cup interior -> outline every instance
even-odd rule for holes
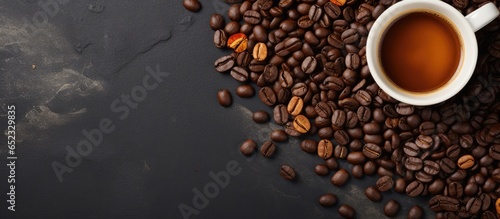
[[[397,3],[386,10],[375,22],[368,37],[367,44],[367,59],[371,74],[381,89],[394,98],[403,102],[415,105],[430,105],[438,103],[450,98],[461,90],[466,84],[472,75],[477,59],[477,45],[475,36],[473,31],[465,17],[455,9],[449,5],[440,1],[430,0],[407,0]],[[413,92],[403,89],[389,78],[382,67],[380,54],[382,41],[387,32],[395,22],[407,15],[416,12],[422,12],[431,13],[440,17],[447,21],[457,34],[461,46],[460,51],[461,51],[459,64],[453,75],[446,84],[436,89],[426,92]]]

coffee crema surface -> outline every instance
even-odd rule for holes
[[[385,73],[390,80],[402,89],[411,92],[424,93],[436,90],[447,83],[454,75],[460,62],[461,54],[461,44],[460,37],[452,26],[444,19],[434,14],[427,12],[412,12],[402,17],[393,23],[386,32],[384,37],[380,46],[380,60]]]

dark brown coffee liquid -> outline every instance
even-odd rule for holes
[[[445,20],[433,14],[425,12],[414,12],[403,17],[394,23],[386,33],[381,45],[381,61],[385,74],[397,85],[405,90],[413,92],[428,92],[436,89],[447,83],[453,76],[459,64],[461,55],[461,45],[459,37],[453,27]]]

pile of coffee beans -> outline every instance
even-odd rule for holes
[[[288,136],[302,138],[300,147],[305,153],[317,154],[324,162],[313,169],[319,176],[328,176],[332,172],[331,181],[334,186],[342,186],[348,182],[351,174],[358,179],[366,175],[379,175],[377,182],[364,190],[367,198],[375,202],[381,201],[383,193],[392,191],[413,197],[422,196],[429,198],[429,207],[436,212],[435,218],[500,218],[500,117],[500,18],[476,33],[480,49],[478,62],[474,76],[462,92],[443,103],[427,107],[414,106],[396,101],[377,86],[370,74],[366,59],[366,44],[368,34],[374,22],[384,10],[394,4],[395,0],[247,0],[229,7],[226,21],[221,14],[213,14],[209,21],[210,27],[215,31],[213,37],[215,47],[233,52],[214,61],[216,71],[229,75],[243,84],[235,90],[237,95],[245,98],[252,97],[255,92],[252,83],[258,87],[257,95],[264,104],[272,108],[272,116],[265,111],[256,111],[253,116],[254,122],[263,123],[270,120],[284,128],[270,134],[270,139],[260,146],[260,153],[266,157],[272,157],[276,147],[275,142],[287,141]],[[489,0],[444,0],[465,15],[475,10]],[[400,214],[400,204],[395,200],[389,200],[382,210],[389,218]],[[250,156],[259,148],[254,140],[246,140],[240,147],[244,155]],[[334,206],[338,201],[334,194],[325,194],[319,198],[319,204],[326,207]],[[296,172],[292,167],[285,164],[280,168],[280,175],[287,180],[295,180]],[[345,218],[355,217],[356,212],[353,207],[343,204],[338,207],[338,213]],[[218,102],[225,107],[231,105],[231,96],[226,89],[217,94]],[[421,206],[413,206],[407,213],[407,218],[423,218],[424,214]],[[352,167],[351,171],[339,168],[337,159],[345,159]],[[499,6],[498,0],[492,1]]]

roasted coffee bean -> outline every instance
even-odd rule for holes
[[[415,197],[421,194],[423,194],[422,193],[424,189],[424,185],[419,181],[415,180],[416,181],[413,181],[409,184],[407,185],[406,190],[406,194],[411,197]]]
[[[446,156],[449,157],[449,158],[454,160],[458,158],[461,152],[461,150],[460,146],[459,146],[455,144],[456,145],[452,145],[446,149]]]
[[[223,29],[225,24],[224,17],[222,15],[218,14],[212,14],[210,18],[210,19],[209,23],[212,30],[216,30]]]
[[[261,145],[260,153],[265,157],[272,157],[276,149],[276,144],[274,142],[270,141],[265,141],[267,142],[264,142],[262,146]]]
[[[348,44],[354,43],[359,40],[359,35],[357,29],[347,29],[349,30],[345,30],[341,35],[341,38],[343,42],[343,43]]]
[[[497,214],[500,214],[500,198],[497,198],[496,202],[495,200],[495,207]]]
[[[341,11],[340,7],[336,5],[331,2],[327,2],[323,7],[324,7],[324,13],[329,17],[333,19],[337,19],[341,14],[342,11]]]
[[[235,64],[234,56],[233,58],[231,55],[226,55],[228,56],[224,56],[216,60],[214,65],[217,71],[223,73],[221,72],[226,72],[230,70]]]
[[[365,194],[368,199],[374,202],[378,202],[382,200],[382,195],[379,190],[377,190],[374,186],[370,186],[365,189]]]
[[[419,147],[414,143],[412,142],[406,142],[403,147],[403,150],[405,154],[411,157],[415,157],[419,155],[420,151]]]
[[[367,158],[372,159],[376,159],[380,157],[382,153],[382,149],[378,145],[371,143],[366,143],[363,147],[363,153]]]
[[[301,113],[304,103],[302,99],[302,98],[295,96],[291,98],[288,104],[287,109],[288,113],[293,116],[299,115]]]
[[[337,127],[341,127],[345,124],[346,120],[346,115],[345,111],[341,110],[334,110],[332,114],[332,118],[331,121],[333,126]]]
[[[273,130],[270,134],[270,139],[275,142],[284,142],[288,140],[288,136],[286,132],[283,130]]]
[[[324,139],[323,139],[319,141],[317,145],[317,150],[318,156],[324,159],[326,159],[330,158],[333,154],[333,144],[330,140]]]
[[[350,141],[349,135],[343,130],[339,130],[334,133],[334,137],[335,141],[341,145],[347,145]]]
[[[436,175],[440,172],[440,168],[439,164],[433,161],[429,160],[425,160],[423,163],[423,171],[428,174],[431,175]]]
[[[347,156],[347,162],[354,165],[361,165],[365,163],[366,161],[366,157],[362,152],[358,151],[353,151],[355,152],[350,152]]]
[[[405,179],[403,178],[398,178],[395,182],[394,187],[394,191],[400,193],[404,193],[407,185]]]
[[[457,170],[452,174],[451,175],[449,178],[449,180],[454,181],[460,181],[464,179],[467,175],[467,174],[466,170],[459,169]]]
[[[434,211],[458,211],[459,207],[459,200],[449,197],[441,195],[437,195],[430,199],[429,203],[429,207]]]
[[[391,199],[385,204],[384,209],[384,214],[389,217],[395,217],[399,211],[401,207],[399,203],[399,202],[395,201],[397,200]]]
[[[230,21],[232,22],[229,22],[225,25],[223,30],[230,36],[239,32],[241,27],[240,23],[235,21]]]
[[[298,83],[296,83],[296,84],[292,86],[291,91],[294,96],[304,96],[308,91],[308,85],[302,82]]]
[[[468,169],[474,166],[475,162],[474,157],[473,157],[470,155],[463,155],[463,156],[459,158],[457,162],[457,166],[462,169]]]
[[[289,136],[292,136],[297,137],[301,135],[303,133],[298,132],[294,127],[293,122],[288,122],[284,125],[285,131]]]
[[[303,72],[307,74],[309,74],[313,73],[316,68],[318,64],[318,63],[317,59],[313,56],[307,56],[303,61],[301,67]]]
[[[424,218],[424,213],[423,209],[419,206],[417,205],[413,205],[408,212],[407,217],[407,219],[420,219]]]
[[[416,157],[407,157],[404,163],[405,166],[408,170],[417,171],[423,168],[423,162],[420,158]]]
[[[236,4],[230,6],[227,12],[228,18],[233,21],[237,21],[241,20],[242,16],[239,9],[240,9],[240,6]]]
[[[450,174],[454,172],[456,168],[456,164],[449,158],[444,158],[439,161],[440,169],[444,172],[448,174]]]
[[[463,194],[463,188],[461,184],[457,182],[451,182],[447,187],[447,193],[446,193],[449,197],[456,198],[461,198]]]
[[[282,165],[280,169],[280,174],[283,178],[287,180],[292,181],[295,179],[296,175],[295,171],[291,166],[287,165]]]
[[[415,174],[415,178],[421,182],[426,183],[428,183],[432,181],[433,177],[430,175],[421,170],[421,171],[416,172]]]
[[[432,146],[433,142],[433,141],[432,137],[423,135],[419,135],[415,141],[415,143],[419,148],[424,149],[428,149]]]
[[[316,174],[321,176],[325,176],[329,174],[329,170],[327,166],[324,164],[320,164],[316,165],[314,170]]]
[[[425,122],[423,122],[419,127],[420,134],[425,135],[430,135],[434,133],[435,129],[435,124],[433,122],[427,121]]]
[[[317,152],[318,144],[316,141],[307,139],[301,142],[300,147],[302,150],[308,153],[315,153]]]
[[[279,71],[276,65],[270,64],[269,64],[265,66],[263,71],[262,76],[263,77],[265,82],[268,84],[272,83],[276,81],[278,77]]]
[[[261,14],[257,11],[253,10],[247,10],[243,15],[243,20],[248,23],[251,24],[255,25],[260,23],[262,19],[262,18]]]
[[[299,132],[304,134],[305,133],[306,133],[310,130],[311,126],[309,121],[306,116],[301,115],[297,115],[299,116],[296,116],[293,122],[293,127]]]
[[[227,89],[221,89],[223,90],[219,90],[217,94],[217,99],[220,105],[224,107],[229,107],[232,103],[232,97],[230,93]]]
[[[312,5],[310,8],[308,13],[309,19],[315,22],[318,22],[321,18],[323,14],[323,10],[321,6],[317,5]]]
[[[481,209],[482,205],[482,201],[478,198],[477,197],[473,197],[468,200],[466,205],[466,209],[469,213],[474,214],[478,213]]]
[[[259,111],[255,111],[252,115],[252,118],[254,122],[259,123],[264,123],[268,122],[270,117],[268,113],[266,111],[260,110]]]
[[[239,96],[243,98],[248,98],[252,97],[255,93],[255,89],[251,85],[247,84],[243,85],[241,85],[236,88],[236,94]]]
[[[249,77],[249,73],[243,68],[236,66],[235,67],[234,66],[230,72],[231,76],[236,80],[241,82],[245,82],[247,81]]]
[[[492,145],[489,149],[489,156],[494,159],[498,161],[500,160],[500,144],[494,144],[496,145]]]
[[[259,61],[264,61],[267,57],[268,52],[267,50],[267,46],[263,43],[259,42],[254,46],[252,54],[253,58]]]
[[[367,91],[361,90],[360,90],[356,92],[355,97],[358,102],[362,105],[364,106],[368,106],[372,101],[372,99],[370,95]]]
[[[275,106],[273,112],[273,117],[276,124],[281,125],[282,125],[289,121],[288,120],[289,115],[286,106],[282,104],[279,104]]]
[[[345,218],[350,219],[354,218],[356,217],[356,213],[354,209],[351,206],[344,204],[340,206],[338,210],[339,215],[340,215]],[[343,0],[334,0],[337,1],[345,1]]]
[[[361,165],[354,165],[351,170],[351,172],[352,176],[359,179],[363,178],[364,174],[363,170],[363,166]]]
[[[320,102],[316,104],[314,108],[318,116],[325,118],[330,118],[332,114],[332,110],[329,105],[325,102]]]
[[[240,150],[243,155],[247,156],[251,156],[257,148],[257,144],[254,140],[250,139],[245,140],[240,146]]]
[[[332,184],[338,187],[342,186],[348,181],[350,174],[344,169],[339,169],[339,170],[335,172],[331,179]]]
[[[428,189],[429,193],[433,195],[440,194],[444,191],[445,187],[445,182],[443,180],[439,179],[435,179],[432,183],[429,184]]]
[[[272,89],[273,88],[267,87],[263,87],[259,90],[259,94],[258,95],[262,102],[267,105],[269,106],[273,106],[276,102],[276,95]]]
[[[334,206],[337,202],[338,199],[337,198],[334,194],[328,193],[321,196],[320,196],[319,200],[319,204],[324,207],[330,207]]]
[[[394,186],[394,182],[392,178],[393,177],[387,176],[383,176],[377,180],[376,185],[377,190],[378,190],[382,192],[388,191]]]
[[[201,5],[199,1],[197,0],[183,0],[183,6],[188,10],[193,12],[197,12],[200,11],[201,7]]]
[[[337,145],[336,147],[335,145],[334,151],[333,153],[335,158],[344,159],[347,157],[347,147],[339,145]]]

